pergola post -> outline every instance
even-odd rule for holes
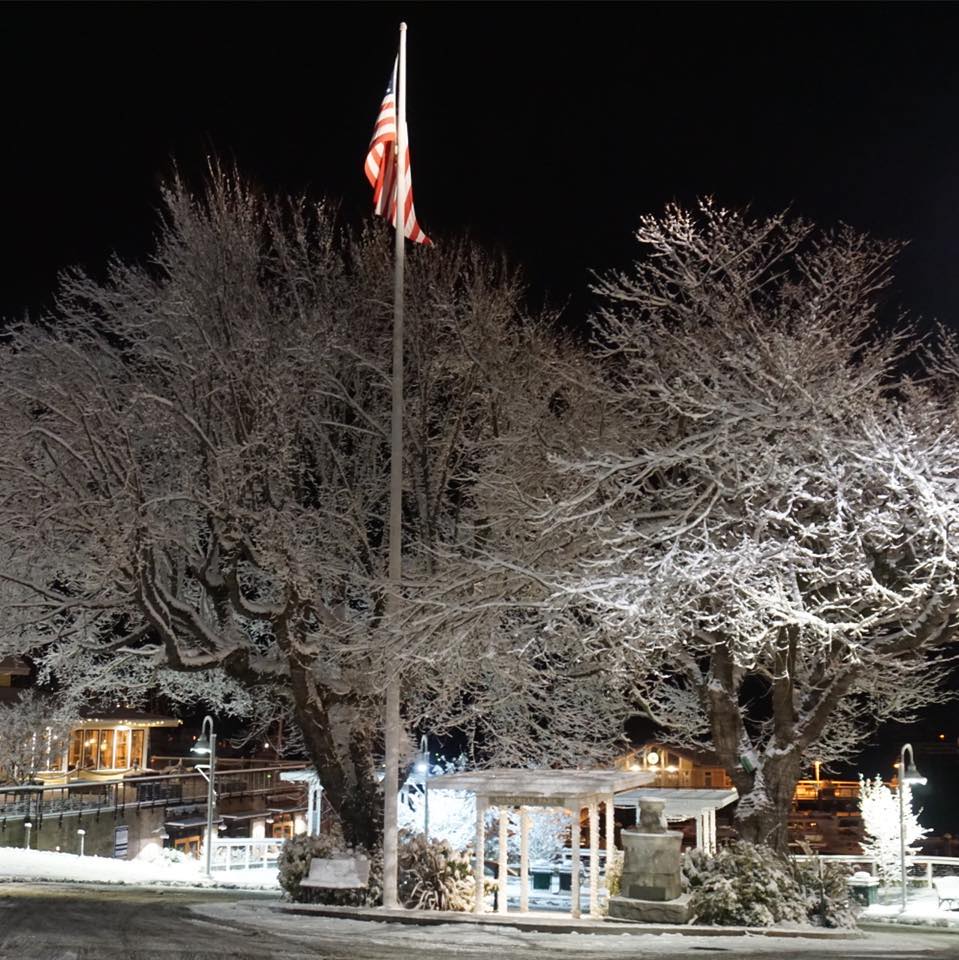
[[[488,799],[484,796],[476,795],[476,802],[475,866],[474,871],[475,886],[474,905],[474,912],[480,914],[484,912],[484,879],[485,871],[484,867],[485,853],[485,816]]]
[[[615,852],[615,815],[614,794],[609,794],[605,800],[605,826],[606,840],[605,847],[606,853],[604,877],[607,891],[607,895],[609,895],[609,872],[612,867],[613,859]]]
[[[508,830],[509,808],[505,806],[498,806],[499,822],[498,857],[498,886],[497,909],[499,914],[507,914],[508,859]]]
[[[590,854],[589,893],[589,912],[591,917],[598,918],[600,914],[599,907],[599,822],[598,801],[596,797],[591,797],[588,804],[589,826]]]
[[[706,851],[706,839],[705,835],[706,829],[706,811],[702,810],[696,816],[696,849]]]
[[[520,913],[527,913],[529,909],[529,892],[528,888],[529,874],[529,841],[530,819],[528,808],[524,806],[520,808]]]
[[[708,818],[709,852],[714,855],[717,851],[717,840],[716,817],[716,811],[714,807],[708,809]]]
[[[581,808],[578,806],[579,800],[574,800],[570,803],[571,811],[571,917],[578,920],[581,916],[580,897],[580,821]]]

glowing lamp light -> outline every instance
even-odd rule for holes
[[[917,768],[910,754],[910,759],[906,763],[901,775],[901,779],[903,783],[923,785],[927,784],[927,778],[920,773]]]
[[[654,750],[646,753],[646,761],[648,765],[654,766],[658,765],[660,761],[660,757],[658,753]]]

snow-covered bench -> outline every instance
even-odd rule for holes
[[[959,905],[959,876],[943,876],[945,877],[934,878],[932,882],[938,897],[938,907],[941,907],[944,902],[949,902],[953,904],[953,910]]]
[[[308,875],[300,881],[301,887],[339,889],[357,889],[367,887],[369,879],[370,863],[367,858],[357,856],[352,858],[326,859],[314,857],[311,861]]]

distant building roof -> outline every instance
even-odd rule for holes
[[[91,728],[105,724],[127,725],[137,727],[176,727],[182,724],[181,720],[164,715],[154,714],[123,707],[107,708],[86,710],[82,712],[81,722],[75,726],[79,728]]]
[[[27,676],[32,672],[30,667],[21,657],[8,657],[0,658],[0,674],[14,675],[19,676]]]

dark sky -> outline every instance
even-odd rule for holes
[[[361,166],[395,51],[398,22],[409,22],[409,115],[417,212],[424,228],[440,237],[466,229],[525,264],[532,288],[577,312],[585,308],[588,270],[628,264],[633,251],[630,235],[641,214],[711,193],[724,205],[750,204],[760,214],[786,207],[831,226],[841,219],[872,233],[909,240],[894,300],[916,315],[959,325],[959,5],[910,3],[644,4],[139,4],[5,5],[0,57],[2,97],[0,317],[47,303],[58,270],[79,262],[98,272],[112,249],[130,258],[145,255],[155,228],[159,186],[176,161],[188,176],[200,179],[208,153],[220,155],[268,188],[336,198],[350,219],[367,215],[371,197]],[[887,729],[872,756],[885,772],[903,735],[922,737],[954,715],[940,707],[922,728]]]
[[[913,241],[902,262],[896,299],[915,313],[954,322],[959,313],[959,59],[955,54],[959,7],[949,4],[464,4],[58,4],[7,5],[0,49],[5,137],[0,160],[4,251],[0,261],[0,313],[7,316],[46,301],[58,269],[77,262],[100,268],[111,248],[135,257],[147,249],[156,220],[157,186],[176,162],[198,177],[210,152],[226,157],[265,186],[337,197],[351,218],[367,213],[371,197],[360,168],[404,17],[409,23],[409,113],[417,210],[424,227],[440,235],[469,228],[478,238],[504,247],[525,265],[533,288],[581,309],[589,269],[626,264],[632,253],[630,233],[642,213],[711,192],[721,203],[769,212],[787,205],[828,225],[844,219],[860,228]]]

